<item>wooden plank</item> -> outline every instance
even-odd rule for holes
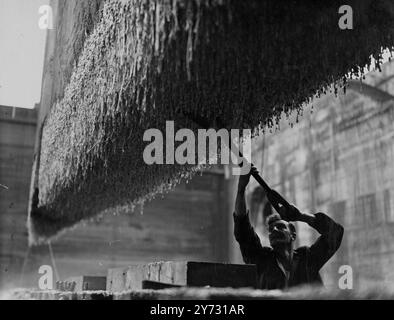
[[[159,290],[173,288],[179,288],[182,286],[177,285],[159,282],[153,281],[145,280],[143,281],[142,282],[142,289],[145,290]]]
[[[243,265],[229,264],[213,263],[191,262],[187,262],[187,285],[198,287],[204,286],[219,287],[228,287],[237,288],[248,287],[257,288],[257,267],[254,265]]]

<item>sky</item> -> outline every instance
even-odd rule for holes
[[[28,108],[34,108],[34,104],[40,101],[41,84],[45,46],[46,30],[39,29],[39,20],[41,16],[39,12],[40,7],[48,4],[48,0],[0,0],[0,105]]]

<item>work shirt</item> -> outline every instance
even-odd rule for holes
[[[322,280],[320,276],[319,271],[323,266],[334,254],[338,249],[342,240],[344,230],[342,226],[323,213],[317,213],[312,227],[320,233],[321,235],[313,245],[309,247],[305,246],[294,249],[291,270],[285,270],[278,260],[274,250],[270,247],[263,247],[258,236],[251,225],[249,218],[249,214],[239,216],[234,213],[234,235],[240,246],[243,258],[245,263],[257,265],[258,279],[258,284],[260,289],[283,289],[299,285],[308,284],[322,285]]]

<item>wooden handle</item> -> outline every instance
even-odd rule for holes
[[[252,174],[252,175],[259,184],[264,190],[270,203],[278,213],[280,213],[280,209],[282,206],[288,208],[290,208],[290,204],[276,191],[270,188],[266,182],[264,180],[259,174],[256,170]],[[239,151],[239,156],[244,159],[242,160],[244,161],[248,161],[242,156],[244,155],[240,152]],[[249,165],[253,166],[253,163]]]
[[[261,176],[257,172],[253,172],[252,175],[259,184],[265,191],[268,199],[277,212],[279,212],[281,206],[290,207],[290,204],[276,191],[271,189]],[[190,120],[194,122],[203,128],[208,129],[210,121],[201,117],[200,115],[188,113],[183,112],[186,117]],[[219,127],[224,128],[223,124],[217,116],[215,120]],[[242,154],[239,150],[239,156],[246,161],[247,161]],[[253,166],[253,164],[250,165]]]

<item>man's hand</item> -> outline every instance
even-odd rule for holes
[[[249,173],[245,175],[240,175],[238,185],[238,191],[244,192],[246,188],[249,183],[252,173],[257,172],[258,174],[258,170],[253,166],[251,166],[251,169]]]

